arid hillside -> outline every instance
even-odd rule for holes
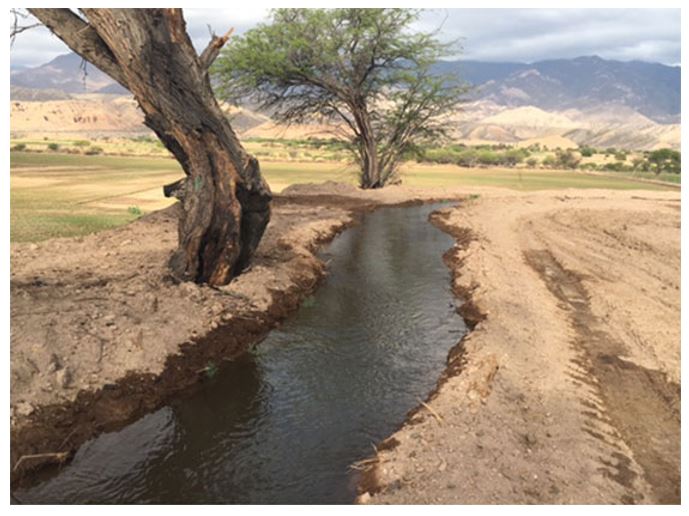
[[[491,143],[524,144],[538,143],[551,147],[576,147],[582,145],[647,150],[668,147],[680,149],[680,124],[659,124],[628,108],[623,107],[586,111],[571,109],[562,112],[546,111],[533,106],[507,107],[487,101],[476,101],[468,104],[449,121],[455,128],[455,140],[469,144]],[[87,135],[141,133],[149,132],[143,125],[143,115],[130,97],[106,94],[73,94],[62,100],[11,100],[11,132],[16,135],[29,135],[59,133],[70,133]],[[248,109],[226,106],[226,111],[235,129],[244,137],[299,139],[310,138],[327,138],[337,136],[337,127],[321,122],[283,126],[275,123],[268,115]],[[29,90],[23,89],[22,99],[31,98]],[[34,94],[33,98],[41,99],[42,95]]]
[[[605,148],[612,147],[633,150],[649,150],[668,147],[679,150],[680,144],[678,67],[636,62],[624,63],[592,57],[528,64],[516,63],[444,62],[438,64],[438,71],[456,73],[459,78],[472,86],[463,109],[447,122],[454,126],[455,141],[469,144],[498,143],[527,145],[537,143],[550,147],[575,147],[584,145]],[[11,72],[11,131],[19,136],[54,133],[97,134],[146,133],[140,112],[122,87],[93,67],[84,70],[77,56],[70,53],[38,67]],[[276,124],[267,113],[258,112],[251,106],[226,107],[233,126],[242,136],[253,138],[330,138],[337,135],[338,129],[320,121],[286,127]]]
[[[666,147],[679,149],[681,132],[679,124],[664,124],[658,123],[625,106],[611,105],[604,108],[583,110],[569,109],[562,111],[548,111],[532,106],[511,107],[498,105],[489,101],[478,101],[467,104],[456,120],[458,139],[467,143],[493,142],[502,143],[539,143],[550,146],[571,147],[583,146],[624,148],[638,150],[650,150]]]

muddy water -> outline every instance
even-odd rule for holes
[[[413,407],[430,392],[444,367],[447,352],[466,332],[462,319],[456,314],[449,273],[441,258],[453,240],[428,222],[428,214],[439,206],[424,206],[381,209],[366,216],[362,223],[337,237],[321,256],[330,261],[328,278],[312,298],[307,299],[299,311],[251,352],[213,373],[198,392],[147,416],[116,433],[105,434],[83,445],[72,462],[53,478],[17,495],[26,503],[348,503],[354,500],[356,476],[349,465],[372,454],[374,444],[394,431]]]

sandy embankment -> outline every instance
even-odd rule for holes
[[[569,191],[526,194],[487,193],[457,209],[447,210],[435,221],[457,235],[473,237],[468,244],[458,245],[447,258],[454,268],[456,289],[470,295],[474,308],[485,315],[454,355],[462,372],[445,380],[424,406],[380,448],[377,464],[362,485],[375,492],[362,494],[361,503],[679,503],[680,491],[680,193]]]

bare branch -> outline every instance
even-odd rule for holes
[[[199,57],[199,60],[202,70],[207,70],[218,56],[220,51],[234,32],[234,28],[230,28],[223,37],[219,37],[213,34],[211,40]]]
[[[35,23],[27,25],[20,25],[19,19],[28,19],[28,14],[21,11],[20,9],[12,8],[10,12],[13,18],[12,24],[10,28],[10,47],[12,47],[17,35],[27,30],[29,30],[42,25],[41,23]]]

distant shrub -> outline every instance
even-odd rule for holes
[[[154,143],[158,141],[157,139],[147,135],[142,135],[135,137],[131,138],[132,141],[137,142],[150,143]]]
[[[617,151],[614,155],[615,160],[620,161],[626,161],[627,156],[626,152],[622,151]]]
[[[512,167],[524,161],[530,154],[528,150],[524,149],[509,149],[502,154],[501,159],[502,164]]]
[[[557,161],[555,157],[551,155],[548,155],[543,159],[542,164],[544,167],[551,168],[555,168],[557,164]]]
[[[582,159],[570,150],[563,151],[559,149],[556,152],[556,162],[557,166],[567,169],[576,169]]]
[[[660,172],[681,173],[681,156],[680,152],[667,148],[663,148],[651,152],[647,158],[651,169],[658,175]]]
[[[613,163],[607,163],[603,165],[602,169],[606,171],[620,172],[624,170],[624,164],[620,162],[615,162]]]
[[[532,168],[538,167],[537,166],[539,162],[538,159],[534,158],[528,158],[526,162],[529,167]]]
[[[56,143],[53,142],[48,144],[47,148],[52,151],[58,151],[60,147],[60,145]]]
[[[493,151],[487,150],[481,150],[478,154],[477,159],[480,164],[486,166],[491,166],[500,164],[502,160],[499,154]]]
[[[137,216],[140,216],[142,213],[141,209],[137,206],[130,206],[127,211],[128,211],[129,214]]]
[[[647,161],[645,159],[636,157],[632,161],[632,168],[635,170],[648,170],[648,166],[644,166],[647,165]]]
[[[435,148],[433,149],[426,149],[422,156],[422,160],[442,164],[450,164],[452,163],[461,164],[457,162],[459,158],[458,154],[450,149],[442,148]],[[464,166],[469,166],[467,165],[461,165]]]
[[[92,146],[87,149],[86,148],[85,154],[88,155],[99,155],[103,153],[103,149],[100,147],[96,146]]]
[[[580,154],[581,152],[582,157],[591,157],[595,153],[595,149],[588,147],[585,146],[580,149]]]
[[[11,151],[22,151],[26,150],[26,144],[22,143],[18,143],[11,148]]]
[[[503,166],[512,167],[524,161],[530,154],[529,150],[522,148],[517,149],[504,144],[494,145],[482,145],[471,147],[461,144],[457,144],[439,148],[429,148],[419,149],[406,155],[406,159],[415,159],[422,162],[429,162],[441,164],[454,164],[462,167],[491,166]]]

